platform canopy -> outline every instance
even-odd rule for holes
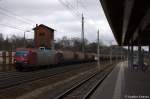
[[[111,28],[116,40],[117,41],[119,45],[125,45],[123,46],[132,45],[144,45],[142,46],[150,45],[150,0],[100,0],[102,6],[104,10],[104,12],[106,16]]]

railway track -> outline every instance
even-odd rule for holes
[[[110,67],[105,69],[104,71],[100,72],[96,72],[94,73],[86,79],[82,80],[81,82],[76,84],[67,90],[62,93],[56,97],[54,98],[57,99],[86,99],[90,97],[93,92],[94,94],[94,92],[96,89],[103,81],[112,70],[113,68],[113,66]]]
[[[50,86],[48,90],[41,93],[42,94],[37,94],[37,99],[41,99],[41,95],[42,95],[49,90],[51,90],[51,91],[48,95],[54,96],[54,98],[52,98],[53,99],[57,96],[61,94],[65,90],[71,87],[74,82],[76,82],[80,83],[80,80],[82,80],[88,77],[93,74],[93,73],[97,71],[96,68],[97,66],[94,64],[96,63],[85,63],[87,64],[70,65],[70,66],[55,68],[47,70],[38,71],[30,72],[23,72],[24,75],[28,75],[27,78],[22,77],[20,78],[14,79],[13,82],[10,82],[10,81],[8,78],[6,81],[6,78],[3,82],[3,85],[0,85],[4,89],[0,89],[0,98],[3,99],[15,99],[18,97],[26,96],[28,97],[23,99],[31,99],[33,98],[29,98],[34,94],[31,93],[35,93],[36,95],[36,89],[37,91],[42,88],[44,88],[43,87],[47,89],[47,86]],[[9,76],[9,78],[13,79],[12,76],[6,74],[5,77]],[[16,75],[21,74],[18,72],[14,72],[17,74],[13,74],[17,77],[14,78],[18,77]],[[76,77],[76,79],[68,80],[73,77],[73,78]],[[20,80],[22,80],[15,83],[13,83],[19,79]],[[68,84],[70,87],[65,88]],[[82,77],[76,75],[79,75],[82,74]],[[9,84],[5,83],[4,82],[9,82]],[[51,99],[51,98],[43,98],[46,99]],[[13,90],[16,93],[12,93]],[[59,90],[59,88],[62,89],[64,90]],[[42,75],[41,78],[39,76],[41,75]],[[31,75],[32,73],[32,76],[28,76]],[[2,84],[1,81],[0,83]],[[9,74],[11,74],[10,72]],[[4,75],[3,73],[2,75]],[[33,78],[34,76],[35,78]],[[36,78],[37,76],[38,78]],[[61,82],[63,83],[60,83]],[[58,86],[55,86],[56,85]],[[7,87],[4,87],[5,86]]]
[[[92,68],[92,66],[96,63],[85,63],[83,64],[79,64],[67,66],[55,68],[50,69],[46,70],[37,71],[29,72],[10,72],[7,74],[8,73],[4,74],[6,73],[0,73],[0,91],[8,88],[16,86],[22,84],[30,82],[37,80],[43,79],[48,77],[52,77],[53,76],[62,74],[67,72],[70,73],[74,71],[78,71],[80,67],[80,71],[84,70]]]

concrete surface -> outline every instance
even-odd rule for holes
[[[148,70],[144,72],[140,70],[131,70],[128,68],[128,64],[127,62],[123,62],[116,65],[116,66],[113,70],[104,81],[98,88],[95,93],[91,96],[91,99],[150,99],[150,70]]]

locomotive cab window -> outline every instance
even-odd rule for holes
[[[27,56],[29,52],[27,51],[16,51],[16,54],[14,55],[19,56]]]

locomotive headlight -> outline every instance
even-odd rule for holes
[[[98,60],[98,57],[95,57],[95,60]]]
[[[24,56],[27,56],[27,54],[24,54]]]

